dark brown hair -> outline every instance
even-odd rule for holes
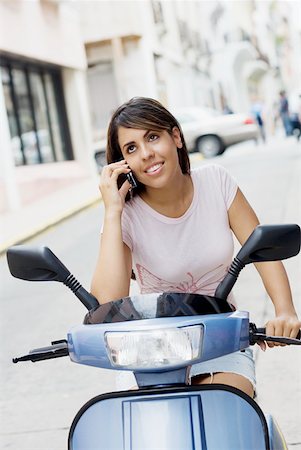
[[[187,149],[182,130],[176,118],[162,105],[157,101],[153,99],[144,97],[135,97],[123,104],[115,111],[112,117],[108,128],[107,145],[106,155],[108,164],[124,159],[118,141],[118,127],[152,130],[165,130],[171,135],[174,127],[179,128],[182,144],[182,148],[177,149],[180,166],[183,174],[190,174],[190,163]],[[137,188],[133,190],[133,195],[140,192],[144,189],[144,185],[138,182]],[[118,187],[120,187],[125,179],[124,175],[118,178]],[[128,195],[126,201],[131,197]]]

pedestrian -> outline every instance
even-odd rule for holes
[[[186,292],[213,295],[217,286],[224,277],[233,257],[233,233],[242,245],[259,223],[256,215],[232,177],[222,166],[212,164],[191,170],[184,137],[178,122],[158,101],[148,98],[136,97],[119,107],[113,115],[108,130],[107,157],[108,165],[103,168],[100,179],[100,187],[105,209],[99,256],[92,281],[91,291],[101,304],[128,296],[132,269],[135,274],[141,293],[162,292]],[[243,351],[191,366],[191,384],[218,383],[235,386],[253,397],[255,386],[255,374],[252,350]],[[266,262],[255,265],[275,306],[275,317],[267,321],[267,333],[271,335],[296,336],[301,324],[296,315],[285,270],[281,262]],[[133,188],[125,176],[131,172],[135,178],[137,187]],[[97,310],[88,314],[87,323],[96,323]],[[235,302],[230,293],[229,302]]]
[[[292,133],[297,139],[299,141],[301,137],[301,96],[300,94],[293,97],[292,96],[292,100],[290,103],[290,119],[291,123]]]
[[[279,92],[280,99],[279,102],[279,114],[281,118],[285,131],[286,136],[291,136],[292,134],[292,127],[290,117],[289,108],[289,104],[287,96],[285,91],[283,90]]]
[[[263,107],[262,103],[258,100],[254,101],[251,107],[251,113],[253,116],[259,128],[261,138],[264,143],[266,142],[266,138],[265,125],[263,117]]]
[[[299,142],[301,135],[301,124],[298,113],[297,112],[293,112],[290,117],[292,131],[292,135],[296,136],[296,137]]]
[[[233,111],[228,104],[225,104],[224,108],[223,109],[223,114],[227,115],[229,114],[233,114]]]

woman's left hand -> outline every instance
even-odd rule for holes
[[[296,337],[301,327],[301,322],[298,318],[296,314],[285,314],[281,315],[277,315],[274,319],[270,320],[266,323],[266,334],[270,336],[278,336],[294,338]],[[265,345],[260,345],[261,349],[265,351],[266,345],[271,348],[275,346],[284,346],[287,344],[272,342],[263,342],[259,343]]]

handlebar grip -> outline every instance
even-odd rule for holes
[[[266,334],[266,328],[264,327],[260,328],[257,328],[256,332],[262,334]],[[294,338],[297,339],[301,340],[301,331],[300,329],[296,337]]]
[[[68,344],[66,340],[62,340],[58,341],[54,341],[51,346],[33,349],[26,355],[12,359],[13,363],[17,363],[23,361],[30,361],[34,362],[39,361],[67,356],[69,355]]]

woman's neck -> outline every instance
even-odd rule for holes
[[[151,207],[159,213],[168,217],[175,218],[181,217],[189,208],[193,199],[193,195],[194,193],[192,180],[190,174],[180,174],[175,181],[162,189],[148,188],[140,194],[141,198]]]

